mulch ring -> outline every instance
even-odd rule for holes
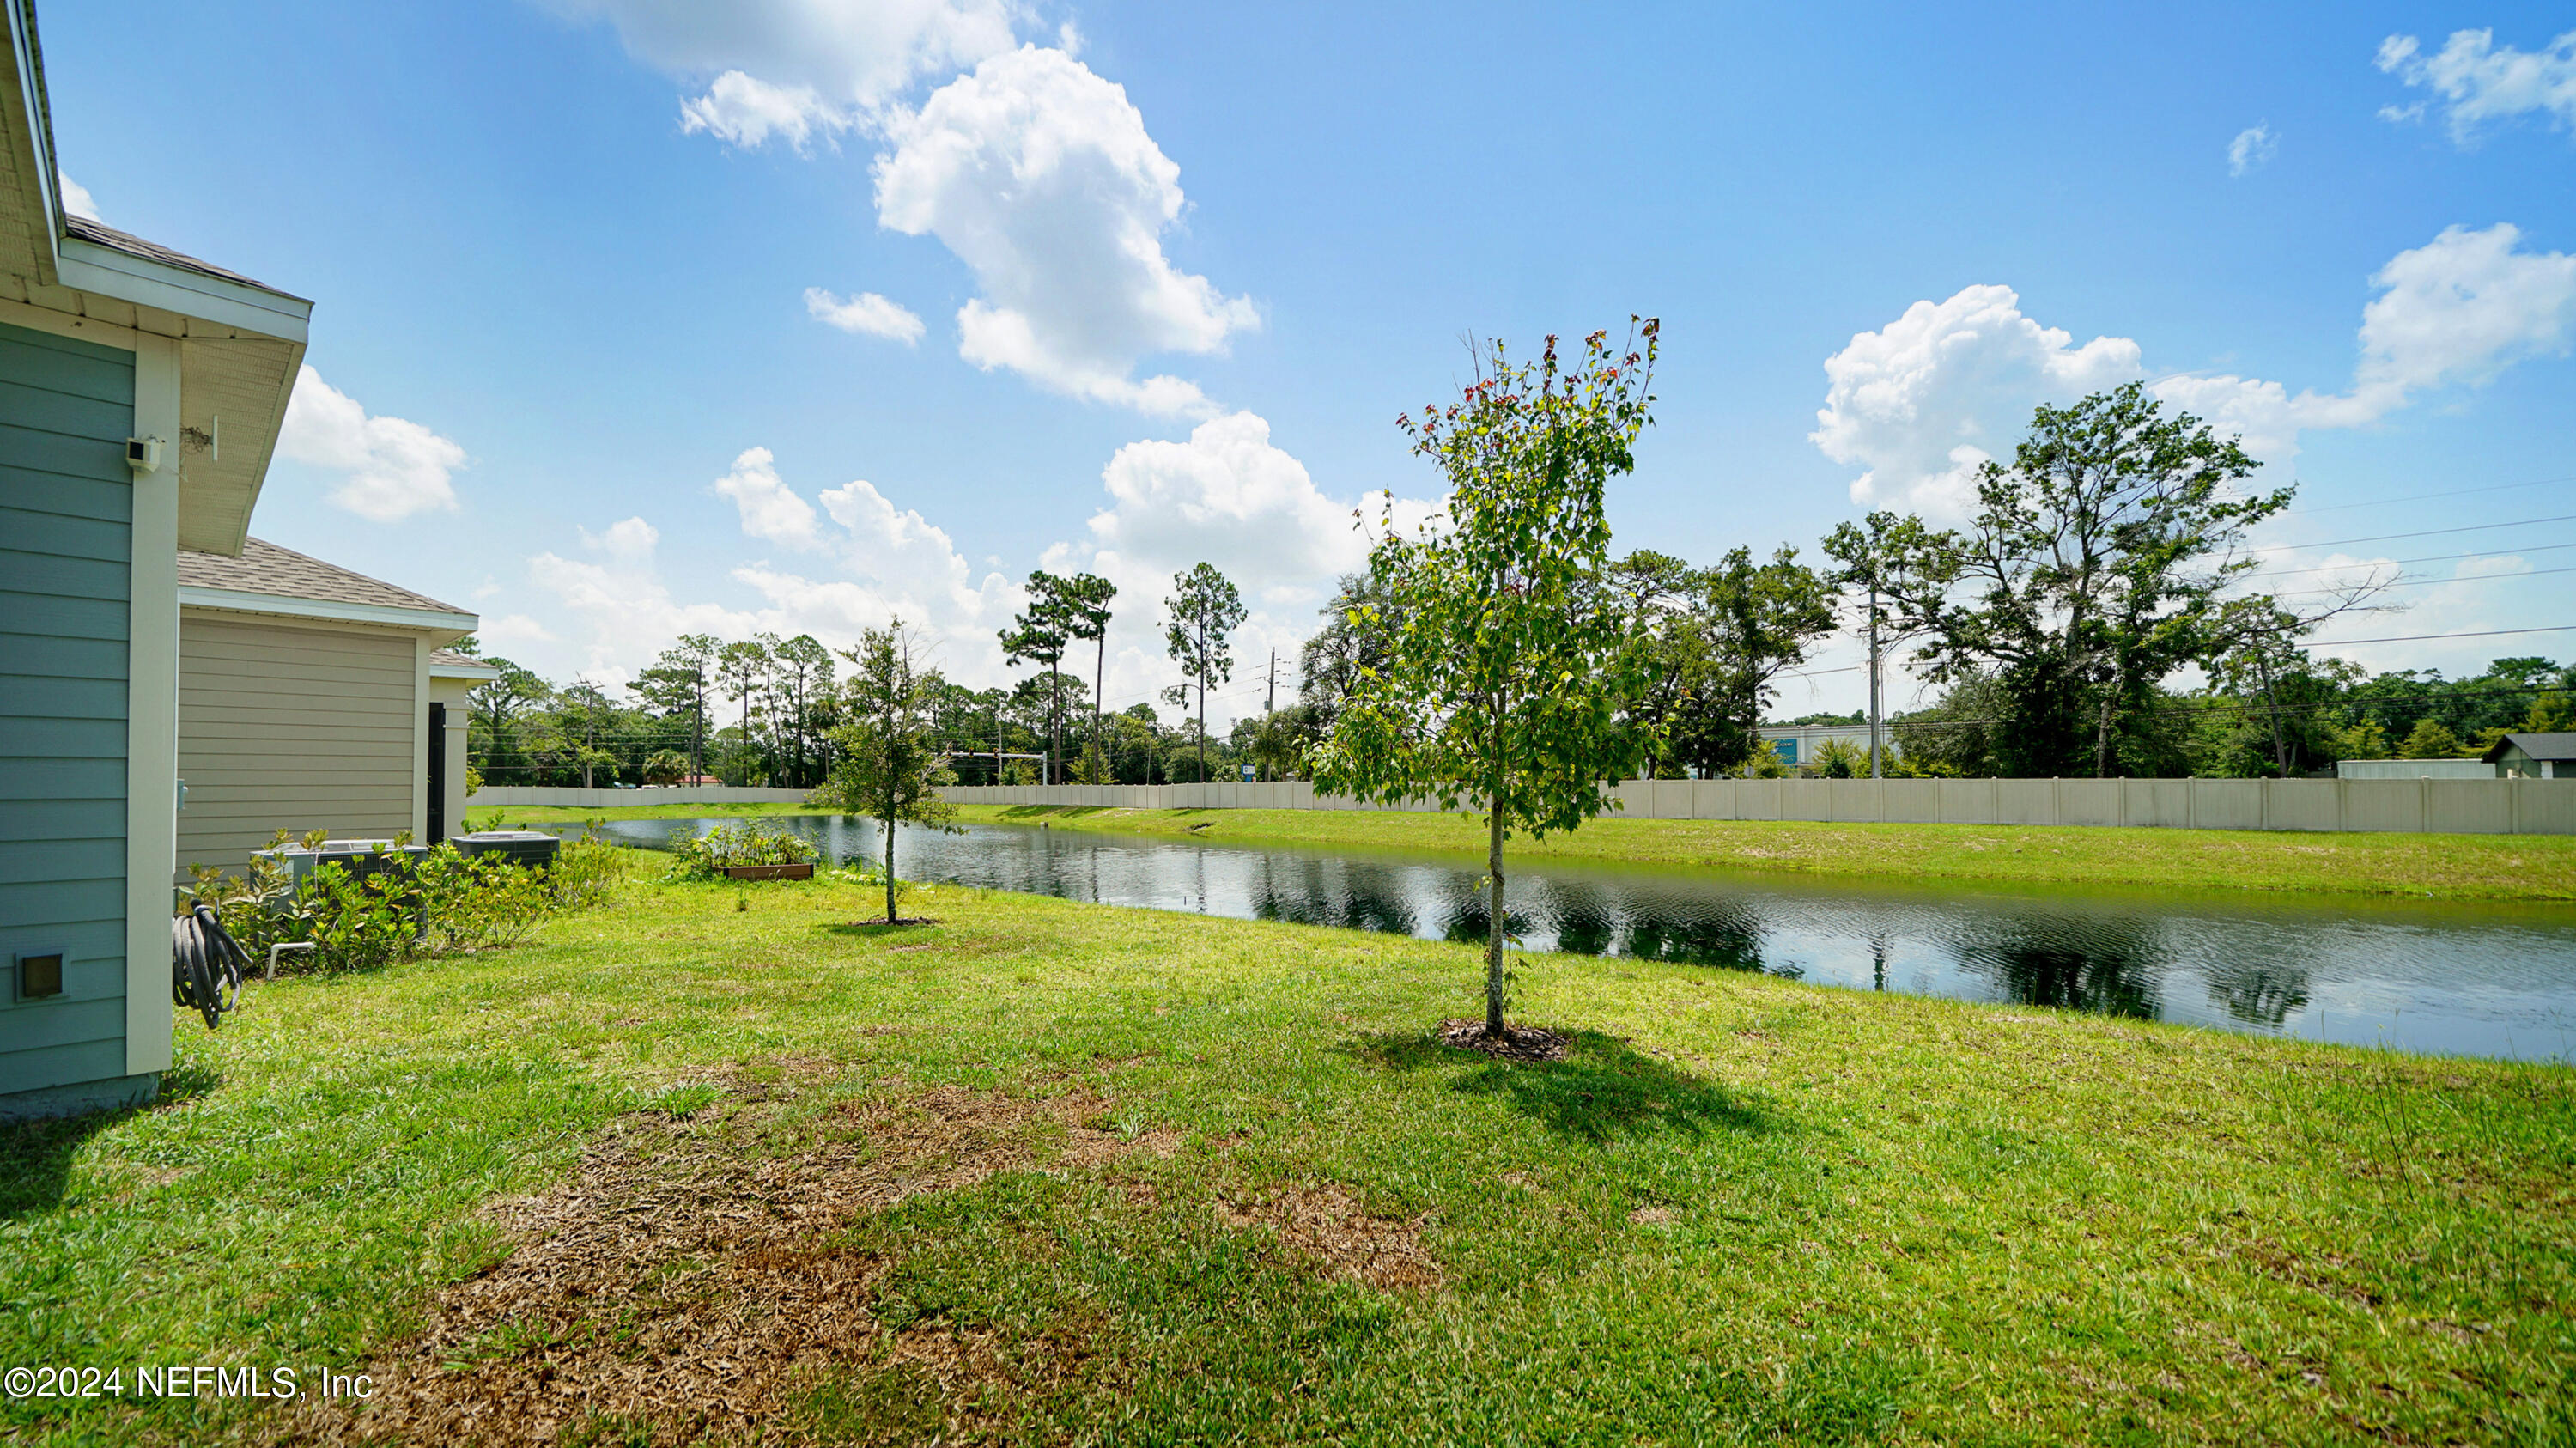
[[[853,1101],[838,1108],[861,1132],[782,1159],[745,1147],[741,1122],[647,1112],[623,1118],[588,1151],[575,1178],[554,1193],[504,1202],[493,1210],[518,1244],[507,1260],[441,1294],[420,1334],[368,1369],[378,1389],[360,1412],[350,1400],[305,1399],[291,1438],[324,1442],[554,1443],[567,1434],[614,1426],[620,1443],[776,1442],[839,1434],[807,1420],[819,1387],[869,1397],[872,1421],[893,1405],[909,1439],[953,1438],[1000,1425],[1008,1407],[1072,1382],[1088,1355],[1078,1336],[1062,1333],[1014,1343],[938,1327],[889,1331],[871,1311],[889,1263],[837,1240],[852,1219],[919,1193],[966,1187],[1007,1169],[1097,1167],[1141,1151],[1168,1157],[1183,1143],[1171,1129],[1126,1138],[1092,1127],[1111,1103],[1092,1093],[1032,1099],[945,1086],[905,1097]],[[737,1082],[729,1101],[750,1109],[790,1092]]]
[[[1565,1059],[1571,1039],[1563,1033],[1534,1027],[1508,1027],[1505,1035],[1498,1037],[1488,1034],[1484,1020],[1450,1018],[1442,1021],[1438,1033],[1439,1040],[1446,1046],[1480,1052],[1501,1059],[1526,1062],[1544,1062]]]

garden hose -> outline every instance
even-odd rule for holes
[[[173,918],[173,1002],[199,1010],[210,1029],[218,1027],[220,1014],[237,1006],[249,957],[239,943],[223,928],[214,909],[197,902],[187,914]]]

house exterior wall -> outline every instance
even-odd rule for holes
[[[179,817],[177,864],[239,869],[282,828],[297,835],[319,827],[338,837],[385,837],[420,828],[425,815],[426,692],[418,636],[405,632],[189,609],[181,619],[178,762],[188,797]]]
[[[135,699],[155,705],[150,679],[136,685],[138,645],[145,674],[155,666],[156,619],[136,619],[137,574],[153,575],[146,595],[168,596],[169,556],[138,552],[138,481],[124,462],[123,440],[137,431],[137,349],[0,322],[0,626],[0,753],[12,766],[0,775],[0,961],[10,976],[0,991],[0,1116],[21,1114],[85,1090],[102,1102],[147,1094],[167,1057],[169,1008],[164,993],[130,1014],[159,1021],[158,1038],[129,1051],[129,1005],[135,976],[159,969],[157,956],[134,962],[133,939],[157,928],[166,951],[167,900],[139,926],[132,919],[131,859],[149,851],[161,801],[132,799],[135,774],[151,780],[153,760],[134,761],[131,741],[154,738],[158,720],[134,717]],[[17,956],[56,951],[64,954],[62,994],[45,1000],[17,1000]],[[154,541],[175,526],[174,492],[157,488],[142,532]]]
[[[2498,774],[2507,777],[2550,779],[2557,777],[2556,761],[2540,761],[2520,746],[2508,743],[2495,767]]]
[[[449,835],[466,830],[465,811],[468,806],[468,744],[472,681],[438,677],[433,674],[429,681],[429,701],[444,706],[444,738],[433,739],[431,746],[444,753],[445,800],[441,811]]]
[[[2426,760],[2344,760],[2337,763],[2337,777],[2345,780],[2488,779],[2501,777],[2505,772],[2497,766],[2478,759],[2430,759]]]

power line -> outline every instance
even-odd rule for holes
[[[2382,541],[2520,526],[2534,526],[2557,522],[2576,521],[2576,514],[2525,520],[2510,520],[2495,523],[2402,533],[2328,542],[2274,545],[2246,550],[2250,553],[2263,553],[2310,548],[2329,548]]]
[[[2393,580],[2377,586],[2384,588],[2499,582],[2511,581],[2531,577],[2576,572],[2576,566],[2549,569],[2459,577],[2436,577]],[[2339,593],[2344,590],[2329,588],[2305,590],[2284,591],[2264,596],[2292,597]]]
[[[2452,555],[2441,555],[2281,570],[2270,570],[2236,575],[2235,581],[2252,578],[2275,577],[2324,572],[2341,572],[2369,568],[2425,563],[2460,561],[2477,558],[2500,556],[2493,553],[2464,553]],[[2544,545],[2514,545],[2515,554],[2576,548],[2576,542]]]
[[[2515,483],[2486,486],[2309,508],[2288,509],[2278,516],[2305,516],[2320,513],[2464,496],[2576,481],[2576,475],[2563,475],[2558,477]]]
[[[2303,647],[2330,647],[2369,643],[2426,641],[2576,630],[2576,624],[2566,625],[2477,631],[2419,636],[2398,636],[2375,638],[2308,641]]]

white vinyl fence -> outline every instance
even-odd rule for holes
[[[650,787],[628,789],[563,787],[487,786],[468,797],[465,807],[469,810],[498,806],[541,807],[555,808],[690,804],[799,803],[807,797],[808,790],[709,785]]]
[[[2491,779],[2313,780],[2170,779],[2028,779],[1752,780],[1627,781],[1614,789],[1624,814],[1633,818],[2151,827],[2285,831],[2576,834],[2576,780]],[[1311,783],[1186,783],[1156,786],[960,786],[941,791],[956,803],[1141,808],[1385,809],[1316,793]]]

